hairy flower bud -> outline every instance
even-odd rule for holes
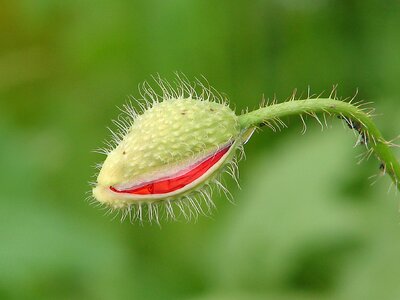
[[[181,80],[175,90],[165,81],[159,80],[163,95],[159,96],[145,84],[143,94],[149,96],[141,114],[136,113],[131,106],[126,106],[128,118],[116,123],[121,132],[114,134],[116,146],[106,151],[107,157],[101,167],[93,193],[96,200],[114,210],[123,210],[122,218],[129,216],[133,219],[142,220],[146,217],[157,222],[162,208],[167,217],[175,218],[176,213],[181,214],[187,218],[203,213],[205,208],[208,213],[214,205],[211,199],[212,184],[226,190],[218,180],[218,176],[224,170],[235,176],[237,168],[234,152],[243,145],[243,137],[237,117],[223,99],[215,97],[204,85],[199,96],[186,81]]]

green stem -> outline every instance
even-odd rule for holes
[[[373,151],[377,157],[382,163],[382,167],[391,177],[396,187],[400,190],[400,165],[395,156],[388,142],[383,137],[381,133],[369,115],[361,108],[346,102],[329,98],[312,99],[289,101],[264,107],[248,113],[239,116],[240,125],[242,129],[260,126],[262,124],[272,122],[284,116],[309,114],[315,117],[317,113],[326,113],[330,115],[337,115],[345,119],[349,126],[358,131],[361,136],[366,143],[367,147]]]

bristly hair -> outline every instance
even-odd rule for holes
[[[86,199],[92,204],[106,210],[105,215],[113,215],[113,219],[118,218],[122,221],[129,219],[131,223],[137,221],[141,224],[147,223],[155,223],[159,225],[162,219],[169,220],[178,220],[182,218],[188,221],[197,219],[199,215],[210,216],[216,207],[212,199],[216,191],[225,196],[229,201],[233,202],[233,197],[223,182],[223,173],[229,174],[240,188],[238,181],[239,172],[238,161],[244,158],[244,151],[243,144],[236,140],[234,154],[228,162],[223,164],[220,171],[210,176],[203,184],[187,193],[168,199],[150,202],[142,201],[135,202],[120,208],[110,207],[98,201],[90,194]],[[212,87],[204,77],[190,82],[186,76],[181,73],[175,73],[175,79],[171,82],[157,75],[152,77],[156,87],[154,87],[146,81],[138,85],[140,99],[130,96],[126,103],[119,108],[120,112],[116,120],[112,120],[114,128],[107,127],[111,134],[110,140],[104,141],[104,147],[93,151],[105,155],[109,155],[121,142],[130,131],[135,122],[140,119],[142,114],[149,110],[159,103],[173,99],[184,99],[189,98],[201,101],[213,102],[229,107],[228,98]],[[95,165],[97,172],[93,177],[98,177],[98,173],[102,166],[102,162]],[[95,186],[97,182],[90,182],[91,186]]]
[[[347,115],[342,113],[336,114],[330,112],[326,110],[319,114],[305,110],[299,115],[299,117],[303,125],[302,134],[305,134],[307,130],[307,118],[310,117],[316,120],[321,127],[322,130],[329,127],[328,119],[335,117],[343,121],[343,126],[352,130],[356,138],[356,141],[354,147],[361,146],[365,147],[365,151],[357,156],[358,160],[357,165],[368,159],[374,154],[374,146],[376,146],[378,142],[373,134],[371,135],[363,121],[353,114]],[[346,102],[351,104],[370,118],[376,117],[375,108],[372,107],[373,102],[366,102],[362,100],[356,100],[358,93],[358,88],[352,97],[341,99],[337,97],[337,85],[334,85],[327,98],[330,99]],[[258,128],[265,126],[276,132],[288,127],[280,118],[273,118],[259,124]],[[375,180],[370,185],[376,184],[377,180],[381,178],[389,171],[393,172],[393,165],[386,166],[384,162],[380,162],[379,173],[368,177]],[[309,86],[305,100],[325,101],[322,99],[325,93],[325,92],[318,94],[312,94]],[[278,103],[275,97],[271,100],[265,100],[264,96],[260,104],[260,108],[266,107],[272,105],[278,104]],[[302,97],[297,95],[297,89],[295,89],[290,97],[284,102],[302,100],[304,99]],[[400,136],[389,141],[379,140],[390,147],[400,147],[395,142]],[[389,191],[394,185],[398,186],[398,179],[396,179],[394,183],[392,181]]]
[[[126,103],[119,107],[120,113],[117,117],[111,121],[116,128],[107,127],[110,133],[110,138],[103,141],[104,146],[93,151],[96,153],[107,155],[120,143],[123,138],[129,131],[134,122],[146,111],[152,108],[154,105],[167,100],[191,98],[201,101],[215,102],[226,106],[230,105],[228,97],[223,93],[221,93],[211,86],[205,77],[196,78],[191,82],[183,73],[175,72],[175,78],[172,83],[159,75],[160,74],[150,76],[155,84],[154,88],[147,80],[138,85],[138,90],[141,97],[137,98],[131,95],[127,99]]]

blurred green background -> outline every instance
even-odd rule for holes
[[[243,108],[256,108],[263,95],[285,100],[294,88],[306,92],[309,84],[314,92],[329,91],[333,84],[338,84],[338,95],[351,96],[359,89],[359,99],[374,101],[379,115],[376,120],[388,139],[400,134],[400,3],[396,0],[379,1],[365,0],[262,0],[217,1],[207,0],[89,1],[18,0],[2,2],[0,12],[0,183],[0,299],[322,299],[400,299],[400,234],[398,204],[394,191],[388,194],[389,180],[384,178],[371,188],[368,177],[378,172],[379,163],[374,159],[357,166],[357,157],[363,149],[353,148],[355,136],[336,119],[329,123],[333,126],[322,133],[317,123],[311,120],[306,135],[301,136],[302,123],[296,118],[286,120],[290,128],[277,135],[266,129],[255,135],[246,146],[247,159],[240,163],[242,190],[228,180],[236,205],[219,196],[213,197],[219,209],[211,218],[202,217],[196,222],[164,223],[162,227],[133,225],[113,220],[84,201],[94,170],[92,166],[104,158],[92,152],[108,135],[106,128],[118,114],[116,106],[124,103],[128,95],[138,96],[137,84],[157,73],[172,80],[174,71],[182,71],[190,78],[203,74],[215,88],[227,94],[239,114]]]

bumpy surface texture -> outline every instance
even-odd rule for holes
[[[239,125],[236,116],[232,110],[223,104],[209,101],[203,101],[188,98],[184,99],[169,99],[156,104],[141,115],[137,116],[127,134],[120,143],[108,156],[98,177],[98,183],[110,185],[141,178],[155,172],[181,164],[197,156],[207,154],[237,137],[239,133]]]

